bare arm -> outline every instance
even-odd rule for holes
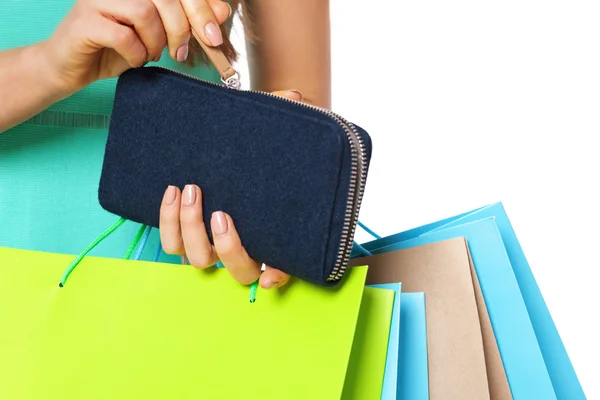
[[[269,92],[288,89],[296,89],[303,93],[305,101],[318,106],[331,108],[331,70],[329,0],[247,0],[248,8],[254,22],[253,26],[257,39],[254,43],[247,43],[249,65],[252,88]]]
[[[82,88],[98,80],[118,76],[127,69],[141,66],[147,60],[157,59],[167,44],[171,58],[182,62],[187,56],[191,28],[198,32],[207,44],[220,41],[217,26],[228,18],[230,9],[226,3],[220,0],[203,0],[169,1],[137,0],[133,7],[130,1],[116,0],[77,0],[50,38],[39,44],[0,52],[0,133],[22,122]],[[123,8],[123,2],[130,5]]]
[[[68,95],[60,90],[54,79],[56,75],[51,72],[44,63],[43,50],[43,44],[37,44],[32,46],[0,51],[0,133],[1,133],[35,115]]]

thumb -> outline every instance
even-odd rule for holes
[[[216,19],[219,25],[223,24],[233,13],[233,10],[231,6],[228,2],[220,0],[207,0],[207,2],[211,8]]]
[[[300,91],[291,89],[290,90],[276,91],[272,92],[273,95],[275,95],[293,100],[299,101],[303,101],[304,97],[302,93]]]
[[[126,71],[134,67],[129,62],[113,49],[105,49],[105,55],[106,61],[104,64],[106,65],[106,69],[101,70],[101,73],[98,79],[101,79],[117,77]]]

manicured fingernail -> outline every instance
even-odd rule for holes
[[[184,203],[187,205],[192,205],[195,203],[196,199],[196,191],[194,186],[192,185],[186,185],[186,186],[184,190]]]
[[[261,286],[265,289],[269,289],[274,288],[278,286],[279,282],[271,280],[268,280]]]
[[[165,196],[165,200],[166,204],[170,205],[174,204],[174,203],[176,199],[176,188],[173,186],[168,186],[167,191]]]
[[[213,213],[213,230],[214,234],[219,235],[223,235],[227,233],[228,227],[228,222],[226,217],[224,213],[220,211]]]
[[[229,9],[229,13],[228,18],[232,16],[233,12],[233,11],[232,7],[230,3],[226,2],[227,6],[228,4]]]
[[[223,40],[221,32],[218,26],[213,22],[209,22],[205,27],[205,33],[208,39],[213,46],[220,46],[223,42]]]
[[[302,92],[301,92],[297,90],[290,90],[289,92],[291,96],[289,97],[293,97],[293,98],[298,101],[302,101],[304,98]]]
[[[189,48],[188,44],[186,43],[177,50],[177,54],[176,55],[177,61],[182,62],[186,60],[188,56]]]

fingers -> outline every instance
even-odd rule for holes
[[[262,288],[267,289],[272,289],[281,287],[288,283],[290,275],[283,272],[277,269],[267,266],[265,271],[260,277],[259,283]]]
[[[180,213],[181,193],[178,187],[170,186],[166,190],[163,199],[160,210],[159,229],[161,242],[163,249],[167,254],[184,255],[185,251],[180,223]]]
[[[197,38],[207,45],[212,46],[219,46],[223,43],[223,39],[219,25],[229,17],[230,9],[226,2],[210,0],[181,0],[181,3],[190,23],[191,27]]]
[[[94,23],[96,30],[92,39],[95,44],[100,47],[111,48],[115,50],[128,64],[132,68],[141,66],[145,61],[147,56],[147,52],[146,48],[133,29],[106,18],[98,16]],[[120,69],[120,67],[115,66],[114,69]],[[124,70],[127,68],[121,68]]]
[[[187,58],[189,49],[188,45],[190,38],[190,26],[186,15],[179,0],[152,0],[157,9],[166,33],[169,53],[173,59],[183,63]]]
[[[137,67],[148,61],[158,61],[164,48],[168,45],[169,53],[173,59],[181,62],[186,60],[189,52],[189,43],[192,27],[198,39],[211,46],[220,46],[223,42],[223,37],[219,26],[231,15],[232,10],[228,3],[220,0],[120,0],[113,2],[97,1],[99,12],[106,17],[106,22],[117,21],[117,25],[125,25],[125,28],[133,27],[132,33],[136,34],[146,50],[145,58],[134,64],[127,60],[131,67]],[[109,41],[104,47],[114,48],[113,43]]]
[[[231,5],[227,1],[219,0],[207,0],[207,1],[211,8],[218,24],[220,25],[224,23],[228,18],[230,18],[233,12]]]
[[[211,220],[211,227],[213,234],[213,240],[215,248],[219,258],[225,267],[236,280],[245,285],[249,285],[258,279],[261,274],[260,268],[261,264],[251,259],[242,245],[241,241],[230,216],[223,212],[218,211],[213,214]]]
[[[202,205],[202,194],[200,188],[195,185],[187,185],[181,193],[177,187],[169,186],[164,194],[160,212],[159,228],[161,241],[164,251],[168,254],[181,255],[183,264],[188,262],[193,266],[199,268],[205,268],[213,265],[219,260],[209,240],[203,220]]]
[[[243,246],[232,219],[229,215],[223,212],[214,212],[211,218],[211,227],[214,246],[210,243],[207,232],[207,228],[204,224],[201,189],[195,185],[187,185],[182,192],[176,186],[169,186],[165,192],[161,206],[159,227],[162,246],[165,252],[169,254],[181,255],[183,264],[187,261],[193,266],[199,268],[205,268],[214,265],[219,259],[235,280],[244,285],[248,285],[260,278],[259,283],[262,288],[267,289],[281,287],[289,281],[290,276],[282,271],[269,267],[261,274],[261,263],[254,261],[248,254]]]
[[[137,18],[133,21],[135,29],[148,51],[148,61],[152,60],[156,62],[160,59],[163,50],[167,44],[167,37],[160,16],[155,6],[151,3],[145,1],[140,3],[140,8],[137,12]],[[121,1],[124,3],[128,3],[135,4],[135,2],[127,1]]]
[[[280,97],[284,97],[288,98],[292,100],[301,101],[304,99],[303,95],[300,91],[296,90],[285,90],[283,91],[276,91],[271,93]]]
[[[126,25],[133,26],[139,37],[147,49],[147,57],[146,61],[157,61],[167,43],[166,33],[160,16],[155,6],[151,1],[145,0],[121,0],[114,2],[99,2],[99,7],[101,12],[114,18],[118,21]]]
[[[200,268],[205,268],[214,265],[218,260],[217,256],[209,240],[203,218],[201,191],[199,187],[195,185],[187,185],[182,193],[182,197],[180,213],[181,231],[185,253],[191,265]]]

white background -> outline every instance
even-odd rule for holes
[[[331,0],[334,110],[369,131],[374,143],[373,159],[360,220],[384,236],[502,200],[589,400],[600,399],[598,328],[598,299],[597,284],[600,243],[599,144],[600,124],[600,3],[596,1],[505,0],[500,2],[460,0],[381,1]],[[243,54],[241,31],[238,26],[232,37]],[[239,67],[248,88],[248,76],[243,56]],[[359,231],[356,240],[363,241],[370,237]]]

